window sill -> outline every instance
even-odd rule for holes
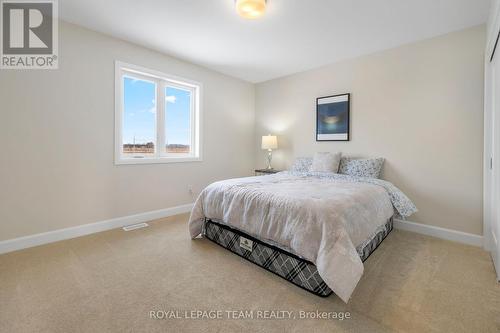
[[[115,159],[115,165],[123,165],[146,164],[161,164],[178,163],[201,162],[203,158],[199,157],[180,157],[176,158],[166,157],[160,158],[121,158]]]

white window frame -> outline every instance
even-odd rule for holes
[[[144,164],[167,163],[192,162],[202,161],[202,133],[201,122],[202,118],[201,105],[202,84],[195,81],[174,76],[119,61],[115,61],[115,164],[119,165],[124,164]],[[154,156],[125,156],[122,151],[123,143],[123,138],[122,133],[123,129],[124,99],[124,82],[123,78],[126,76],[155,83],[156,87],[156,129],[155,152]],[[168,153],[164,151],[165,143],[165,95],[167,86],[191,92],[191,112],[190,116],[191,124],[191,136],[190,153],[186,154],[172,153]]]

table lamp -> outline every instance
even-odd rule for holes
[[[267,164],[267,169],[271,170],[272,169],[273,169],[271,165],[272,157],[272,150],[278,148],[277,139],[277,137],[270,134],[266,136],[262,136],[262,143],[261,148],[268,151]]]

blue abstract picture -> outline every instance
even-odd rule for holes
[[[350,94],[344,94],[332,96],[317,98],[317,128],[316,141],[348,141],[349,139]]]

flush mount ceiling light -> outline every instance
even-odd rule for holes
[[[239,15],[245,18],[250,19],[255,19],[261,17],[265,13],[267,0],[236,0],[236,9]]]

